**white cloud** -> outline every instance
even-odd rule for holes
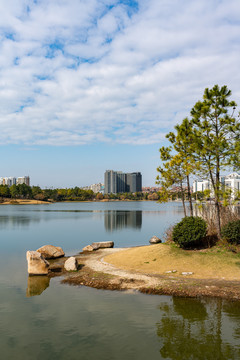
[[[118,1],[77,0],[67,1],[61,0],[43,1],[21,0],[11,0],[6,3],[0,0],[1,27],[0,25],[0,144],[23,143],[28,146],[36,144],[65,145],[74,145],[98,142],[110,142],[143,144],[159,142],[170,128],[188,114],[192,106],[201,97],[205,87],[227,84],[233,92],[233,98],[237,100],[240,95],[239,86],[239,63],[240,3],[236,0],[210,1],[193,2],[189,0],[138,0],[138,9],[132,9]]]

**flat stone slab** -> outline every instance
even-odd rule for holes
[[[46,259],[53,259],[61,257],[63,257],[65,254],[61,247],[57,247],[52,245],[45,245],[36,250],[38,252]]]
[[[114,242],[112,241],[108,241],[104,242],[94,242],[90,245],[92,246],[94,250],[108,248],[113,248],[114,246]]]

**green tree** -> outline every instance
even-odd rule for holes
[[[191,195],[190,176],[194,171],[196,164],[192,155],[192,148],[193,132],[191,123],[188,118],[185,118],[180,125],[175,125],[176,133],[171,132],[165,136],[173,144],[173,148],[181,158],[182,163],[181,165],[184,171],[186,177],[187,187],[187,191],[190,208],[190,215],[193,216],[193,208]]]
[[[221,183],[220,185],[220,172],[236,163],[236,153],[239,147],[240,131],[240,125],[234,116],[236,105],[235,101],[230,101],[231,91],[225,86],[220,87],[216,85],[211,89],[205,89],[202,101],[198,101],[191,110],[193,134],[193,142],[192,151],[202,176],[206,176],[210,177],[212,189],[214,193],[216,213],[216,223],[218,234],[220,235],[221,224],[220,213]]]
[[[32,188],[24,183],[23,184],[19,184],[15,187],[17,188],[18,194],[21,198],[32,198]]]
[[[178,154],[174,156],[170,155],[171,148],[162,147],[159,151],[160,151],[160,157],[164,165],[157,167],[157,171],[161,174],[156,177],[156,183],[161,185],[161,190],[159,193],[159,202],[167,202],[170,196],[170,191],[173,185],[180,187],[181,191],[181,196],[184,212],[185,217],[186,216],[185,195],[184,183],[186,180],[186,172],[185,165],[180,155]]]
[[[17,186],[14,184],[9,188],[10,192],[11,198],[17,198],[18,194]]]
[[[42,194],[42,189],[38,186],[32,186],[32,195],[34,199],[37,195]]]
[[[10,190],[8,186],[6,185],[0,185],[0,196],[3,197],[10,197]]]

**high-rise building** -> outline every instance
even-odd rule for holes
[[[127,173],[126,175],[127,179],[126,182],[127,188],[127,192],[131,192],[132,193],[142,191],[142,177],[140,172],[136,172],[132,173]]]
[[[142,176],[140,172],[128,173],[124,173],[120,171],[106,170],[104,177],[105,181],[105,194],[114,193],[134,192],[138,192],[142,190]]]
[[[1,177],[0,180],[0,185],[5,185],[9,186],[16,185],[16,178],[14,177]]]
[[[28,176],[24,176],[22,177],[18,177],[16,183],[19,184],[25,184],[29,186],[30,186],[30,177]]]

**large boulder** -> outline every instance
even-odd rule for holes
[[[65,261],[64,266],[65,270],[70,271],[77,271],[78,267],[78,263],[76,258],[75,257],[71,257],[69,258]]]
[[[114,246],[114,242],[112,241],[107,241],[103,242],[94,242],[90,245],[92,246],[94,250],[105,248],[113,248]]]
[[[57,247],[52,245],[46,245],[36,250],[46,259],[54,259],[56,258],[63,257],[65,254],[62,249],[61,247]]]
[[[45,260],[39,252],[35,251],[27,251],[26,256],[28,263],[28,273],[31,275],[47,275],[48,273],[49,265],[48,261]]]
[[[149,241],[150,244],[155,244],[163,242],[161,240],[161,238],[160,240],[157,236],[153,236]]]

